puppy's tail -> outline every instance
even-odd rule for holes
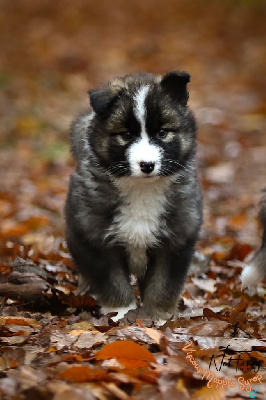
[[[89,149],[88,136],[87,138],[88,133],[88,129],[91,123],[92,118],[94,117],[94,112],[89,112],[91,113],[82,114],[72,123],[71,128],[70,140],[71,148],[71,152],[76,161],[78,161],[82,159],[85,153],[88,153]]]
[[[244,269],[241,276],[242,288],[253,286],[264,280],[266,277],[266,196],[265,193],[261,201],[261,208],[259,216],[261,221],[263,225],[263,231],[262,242],[260,248],[250,262]],[[263,190],[266,192],[266,189]]]

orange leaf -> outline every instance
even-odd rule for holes
[[[229,254],[227,258],[229,260],[238,260],[243,261],[247,256],[253,249],[249,244],[243,244],[239,243],[235,244],[229,253]]]
[[[78,355],[71,354],[73,355],[68,355],[64,357],[63,357],[62,361],[75,361],[80,362],[84,361],[84,358],[80,355],[76,354]]]
[[[46,352],[46,353],[50,353],[57,352],[57,349],[54,347],[50,347]]]
[[[20,318],[9,316],[5,317],[1,316],[0,319],[0,325],[14,325],[33,326],[40,326],[36,320],[28,318]]]
[[[106,345],[96,354],[96,359],[100,360],[104,360],[108,359],[113,358],[117,359],[124,367],[132,368],[136,368],[145,366],[149,366],[149,362],[156,362],[155,358],[154,358],[153,354],[143,347],[131,341],[117,341]]]
[[[139,360],[121,357],[122,358],[117,358],[117,359],[121,365],[122,364],[125,368],[136,368],[145,367],[149,366],[149,362],[146,360]]]
[[[236,229],[242,228],[246,225],[247,221],[247,217],[245,213],[241,213],[243,214],[235,215],[229,219],[228,224],[229,225],[231,229],[235,230]]]
[[[67,380],[68,381],[74,383],[81,383],[91,381],[103,381],[103,380],[107,381],[111,380],[107,372],[99,369],[93,369],[86,366],[72,366],[64,371],[60,373],[59,372],[58,378]]]
[[[1,231],[3,235],[4,238],[9,237],[16,236],[20,236],[25,234],[28,233],[29,230],[27,226],[23,223],[18,223],[14,221],[10,220],[6,220],[1,223]]]
[[[49,218],[46,216],[32,216],[27,220],[25,222],[27,226],[30,230],[36,230],[40,228],[40,227],[47,226],[49,223]]]
[[[145,328],[145,326],[142,322],[141,320],[137,319],[136,320],[137,324],[142,328]]]

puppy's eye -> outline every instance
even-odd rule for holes
[[[161,129],[158,133],[158,137],[162,139],[166,138],[166,137],[168,134],[168,130],[165,129]]]
[[[132,138],[132,134],[131,133],[127,131],[128,132],[123,132],[118,134],[126,141],[130,140]]]

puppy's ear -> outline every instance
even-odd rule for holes
[[[187,83],[190,82],[190,76],[187,72],[179,71],[173,71],[169,73],[168,73],[162,78],[161,82],[161,86],[173,99],[177,101],[181,104],[185,106],[186,106],[189,96],[187,88]]]
[[[115,86],[109,85],[111,86],[107,86],[97,89],[95,89],[88,91],[90,98],[90,102],[92,107],[96,114],[100,114],[107,110],[118,98],[121,91],[121,87],[117,86]]]

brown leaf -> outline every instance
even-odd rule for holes
[[[214,318],[215,319],[221,319],[222,321],[222,318],[217,314],[210,309],[208,308],[203,308],[203,316],[207,318],[208,319]]]
[[[75,308],[81,308],[81,309],[94,307],[96,304],[95,299],[87,294],[83,295],[76,295],[73,293],[69,293],[71,294],[67,295],[62,292],[58,295],[59,300],[63,303]]]
[[[191,334],[201,336],[216,336],[216,337],[224,335],[224,331],[228,328],[228,322],[224,321],[216,320],[211,320],[213,321],[205,322],[200,322],[192,326],[188,331]]]
[[[79,335],[77,340],[75,342],[75,347],[78,348],[82,349],[84,348],[89,349],[94,346],[102,343],[106,340],[106,336],[104,333],[100,333],[100,332],[95,331],[93,332],[84,332]]]
[[[86,332],[89,331],[93,331],[97,332],[97,330],[94,326],[93,324],[88,321],[81,321],[70,325],[69,326],[70,331],[68,332],[71,334],[73,334],[73,331],[80,331],[80,333]]]
[[[3,371],[11,368],[15,368],[21,364],[19,362],[7,357],[0,357],[0,371]]]

